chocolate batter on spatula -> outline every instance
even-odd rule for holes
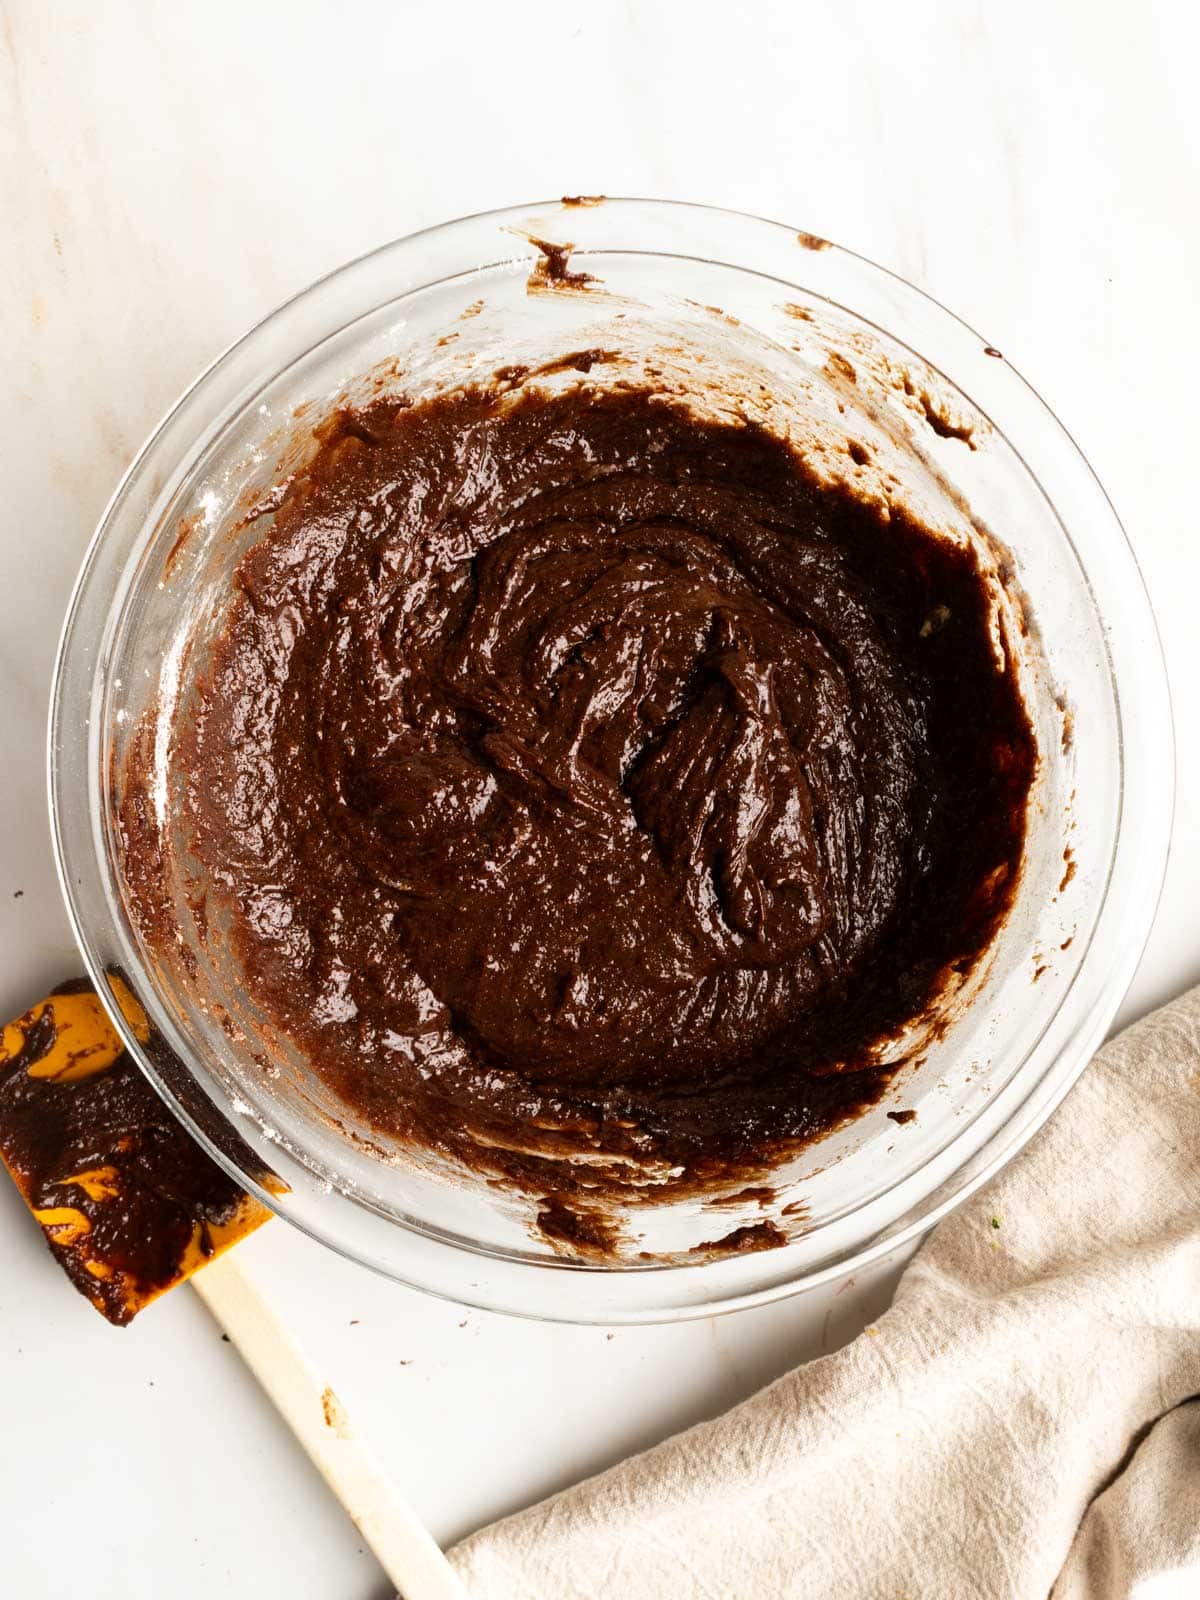
[[[677,402],[635,390],[601,392],[581,384],[560,393],[467,391],[419,404],[390,400],[335,417],[237,573],[223,630],[174,738],[172,799],[199,861],[231,904],[234,945],[250,992],[359,1116],[388,1134],[449,1152],[477,1168],[570,1194],[573,1169],[538,1152],[588,1151],[593,1195],[668,1163],[677,1190],[767,1162],[790,1142],[808,1140],[877,1099],[888,1078],[877,1044],[933,1001],[950,968],[969,969],[1007,908],[1020,864],[1035,745],[1011,666],[999,663],[989,632],[988,593],[973,552],[818,481],[786,445],[756,427],[703,422]]]

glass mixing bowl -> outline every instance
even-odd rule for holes
[[[1013,1155],[1052,1111],[1101,1041],[1133,973],[1150,925],[1165,865],[1172,788],[1171,722],[1163,664],[1146,592],[1111,504],[1067,433],[998,351],[925,295],[856,255],[783,225],[727,212],[655,201],[608,200],[538,204],[463,219],[390,244],[326,277],[262,321],[196,381],[142,449],[107,507],[78,579],[63,634],[53,691],[49,775],[53,834],[64,894],[92,978],[120,969],[156,1026],[148,1046],[114,1013],[127,1045],[166,1101],[216,1157],[280,1215],[351,1259],[460,1302],[547,1318],[612,1323],[694,1316],[771,1300],[863,1264],[928,1227]],[[312,449],[311,427],[333,408],[398,388],[416,396],[590,347],[619,348],[625,366],[597,365],[587,382],[637,375],[714,416],[753,415],[791,436],[819,472],[904,501],[947,537],[975,542],[996,583],[996,633],[1015,654],[1040,745],[1025,864],[1013,909],[986,960],[950,1003],[942,1036],[927,1039],[879,1105],[777,1170],[773,1203],[645,1205],[627,1220],[634,1258],[606,1265],[566,1260],[531,1225],[539,1197],[510,1195],[373,1141],[257,1017],[234,972],[198,940],[180,891],[177,962],[145,949],[123,903],[112,800],[131,732],[150,715],[162,765],[167,727],[220,613],[234,564],[259,529],[238,518]],[[766,1215],[781,1219],[791,1242],[774,1250],[707,1260],[688,1251]],[[918,1114],[902,1126],[886,1114],[902,1107]]]

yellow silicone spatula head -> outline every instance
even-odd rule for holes
[[[0,1044],[0,1157],[42,1230],[52,1252],[73,1283],[110,1322],[126,1325],[146,1305],[258,1227],[271,1214],[218,1167],[176,1122],[129,1056],[92,985],[82,979],[66,984],[4,1028]],[[149,1037],[149,1024],[141,1007],[120,976],[111,975],[109,999],[141,1040]]]

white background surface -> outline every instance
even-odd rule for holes
[[[43,802],[43,726],[52,655],[71,580],[99,511],[136,446],[186,382],[247,325],[318,274],[384,240],[468,211],[573,192],[633,193],[705,201],[777,217],[856,249],[907,276],[965,317],[1033,382],[1070,427],[1111,493],[1141,560],[1161,624],[1176,700],[1180,779],[1173,856],[1155,933],[1121,1017],[1138,1014],[1200,976],[1200,730],[1192,704],[1200,672],[1195,366],[1200,346],[1200,116],[1190,7],[1077,3],[663,3],[274,3],[142,4],[5,0],[0,54],[0,1013],[14,1015],[77,965],[53,874]],[[124,1334],[107,1328],[70,1291],[7,1184],[0,1187],[0,1499],[5,1593],[23,1597],[264,1596],[366,1600],[388,1592],[377,1568],[188,1290],[176,1292]],[[830,1290],[717,1322],[613,1333],[532,1326],[438,1304],[376,1280],[274,1224],[249,1243],[328,1378],[444,1541],[723,1407],[801,1359],[844,1343],[885,1306],[900,1262]]]

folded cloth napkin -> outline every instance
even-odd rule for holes
[[[847,1348],[802,1367],[727,1414],[466,1539],[450,1557],[473,1600],[776,1600],[1044,1600],[1200,1597],[1200,1357],[1200,995],[1200,988],[1124,1032],[1102,1051],[1063,1105],[1018,1160],[934,1230],[902,1276],[892,1309]]]

